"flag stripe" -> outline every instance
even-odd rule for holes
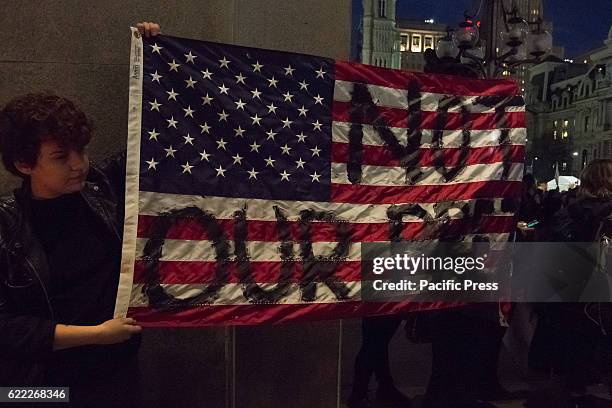
[[[216,252],[221,249],[219,242],[203,240],[188,240],[164,239],[161,248],[161,254],[158,259],[164,261],[206,261],[215,262],[220,255]],[[244,244],[250,260],[257,262],[263,262],[274,261],[279,262],[283,260],[279,249],[283,243],[271,241],[249,241]],[[312,242],[312,250],[314,255],[327,257],[332,256],[340,243],[334,242]],[[342,256],[342,260],[357,261],[361,260],[361,242],[351,242],[348,246],[346,255]],[[136,256],[138,260],[152,260],[151,254],[145,255],[145,248],[150,239],[144,238],[138,238],[136,242]],[[507,231],[498,233],[488,233],[487,236],[491,242],[501,242],[509,237]],[[225,242],[227,251],[227,260],[236,260],[234,241],[229,239]],[[300,254],[301,250],[300,243],[291,243],[292,247],[293,260],[301,260]],[[465,241],[470,242],[475,237],[481,237],[482,234],[465,234]],[[158,243],[158,239],[153,241],[154,245]],[[432,243],[438,240],[432,238]]]
[[[336,202],[347,202],[367,204],[423,203],[431,203],[446,200],[462,200],[471,198],[516,197],[520,193],[522,184],[519,180],[511,182],[498,180],[466,183],[456,183],[449,185],[387,186],[356,185],[346,184],[334,184],[332,191],[332,200]]]
[[[452,179],[447,181],[446,176],[447,170],[434,167],[420,167],[415,170],[411,166],[409,174],[419,170],[421,174],[414,183],[407,179],[407,169],[402,167],[394,167],[361,165],[361,173],[362,177],[360,185],[375,186],[401,186],[405,187],[434,186],[446,185],[451,186],[463,183],[500,180],[513,181],[521,181],[523,174],[523,163],[493,163],[489,164],[477,164],[463,167]],[[333,184],[352,184],[350,180],[346,163],[331,163],[331,180]]]
[[[407,89],[410,83],[416,80],[420,85],[420,92],[426,92],[442,94],[482,96],[492,95],[497,96],[508,96],[519,95],[519,91],[515,81],[508,80],[489,79],[485,80],[446,75],[420,73],[390,69],[342,61],[335,61],[335,80],[365,83],[394,88]]]
[[[223,305],[247,305],[252,303],[245,296],[243,292],[243,284],[235,283],[228,283],[222,285],[218,290],[218,295],[212,301],[194,306],[204,306],[209,307]],[[166,293],[176,298],[182,298],[182,299],[194,297],[201,293],[209,285],[203,284],[182,284],[160,284]],[[308,304],[313,302],[302,299],[302,291],[300,285],[295,283],[288,283],[287,293],[275,304]],[[317,287],[317,303],[328,303],[339,302],[336,296],[325,283],[314,283]],[[139,307],[148,306],[149,302],[141,284],[134,284],[132,290],[132,299],[129,307]],[[349,291],[347,297],[350,299],[360,299],[361,281],[350,281],[348,282],[341,282],[346,286]],[[258,283],[259,286],[266,290],[272,290],[278,283]]]
[[[501,142],[514,145],[524,145],[526,139],[527,133],[525,128],[513,128],[507,130],[507,134],[502,141],[502,129],[472,130],[470,132],[469,146],[473,148],[492,146],[490,147],[499,146]],[[444,130],[441,139],[441,145],[445,148],[455,148],[460,147],[465,143],[464,138],[463,130]],[[334,121],[332,124],[332,139],[334,143],[349,143],[349,135],[352,124],[348,122],[338,122]],[[362,141],[363,145],[384,146],[385,143],[380,134],[374,129],[372,125],[356,125],[361,128],[363,137]],[[407,146],[408,136],[408,129],[404,127],[390,127],[388,129],[399,143],[403,146]],[[420,148],[431,148],[434,130],[422,130],[420,138]]]
[[[197,327],[222,324],[231,325],[276,324],[298,320],[303,321],[332,320],[347,318],[353,318],[364,315],[400,314],[418,310],[438,309],[463,306],[465,302],[411,302],[363,303],[359,301],[347,301],[332,303],[288,304],[278,305],[256,304],[249,305],[204,307],[165,311],[147,307],[131,307],[127,316],[134,318],[141,324],[147,327]]]
[[[224,275],[224,283],[242,283],[246,282],[269,283],[276,283],[283,280],[293,283],[303,282],[304,276],[304,264],[298,260],[288,261],[284,263],[272,261],[253,261],[249,259],[247,263],[235,261],[227,261],[220,266],[214,261],[160,261],[156,263],[140,260],[136,261],[134,272],[134,283],[143,284],[153,281],[165,284],[211,284],[215,281],[219,266]],[[341,261],[336,263],[333,274],[336,279],[343,282],[356,282],[361,280],[362,261]],[[284,277],[280,268],[284,266],[288,272],[288,276]],[[248,266],[248,274],[246,279],[242,268]],[[492,254],[488,259],[490,266],[494,255]],[[491,253],[497,255],[501,251]],[[314,281],[321,282],[320,278]],[[504,255],[500,253],[500,259]]]
[[[499,115],[495,113],[469,113],[464,115],[456,112],[449,112],[445,114],[446,118],[445,123],[441,125],[438,123],[440,114],[436,112],[421,112],[418,127],[420,129],[445,130],[455,130],[460,129],[479,130],[505,128],[521,128],[526,127],[525,116],[524,112],[509,112]],[[377,107],[376,112],[376,116],[368,115],[370,111],[364,113],[365,117],[360,118],[360,122],[366,124],[372,124],[376,123],[391,127],[408,127],[409,117],[409,111],[405,109],[382,107]],[[333,101],[332,116],[334,121],[353,122],[351,115],[351,104],[344,102]],[[467,122],[462,121],[465,115],[467,121]]]
[[[483,97],[477,96],[450,95],[435,93],[423,92],[419,94],[418,102],[421,111],[436,112],[440,106],[440,101],[453,99],[456,104],[448,108],[448,112],[459,112],[463,109],[467,109],[469,112],[478,113],[495,112],[497,107],[504,103],[514,102],[515,96],[500,97],[496,105],[488,106],[478,102]],[[376,106],[403,109],[408,109],[410,103],[414,103],[418,100],[408,101],[408,92],[406,89],[390,88],[390,87],[368,84],[366,87],[372,98],[372,100]],[[336,80],[334,86],[334,101],[343,102],[350,102],[353,97],[355,82]],[[525,105],[519,106],[507,106],[504,108],[506,112],[525,112]]]
[[[475,222],[479,233],[494,233],[509,232],[513,230],[515,224],[513,216],[495,216],[483,215],[483,217],[463,219],[449,219],[446,224],[448,233],[465,234],[475,230]],[[168,230],[164,238],[176,240],[206,240],[213,239],[200,222],[192,218],[180,218],[176,217],[173,224]],[[348,228],[351,242],[360,242],[385,241],[389,240],[389,221],[377,223],[365,223],[357,222],[348,224]],[[279,224],[275,221],[248,220],[246,224],[247,233],[245,238],[249,241],[279,241]],[[313,222],[309,224],[308,238],[309,242],[322,242],[333,241],[337,239],[337,223],[319,222]],[[401,236],[405,239],[425,239],[421,236],[427,229],[427,223],[423,221],[416,221],[408,222],[404,221]],[[148,238],[153,230],[160,217],[140,215],[138,226],[138,238]],[[219,219],[216,224],[227,239],[232,239],[236,222],[231,219]],[[287,238],[297,242],[304,240],[300,229],[301,223],[297,221],[287,222],[288,234]],[[348,223],[342,223],[343,227]]]
[[[479,164],[488,164],[505,161],[509,162],[520,163],[524,162],[525,150],[524,145],[507,145],[509,146],[500,147],[460,148],[420,149],[418,153],[418,161],[412,165],[417,166],[430,167],[435,165],[436,161],[440,161],[446,166],[472,165]],[[399,167],[401,165],[399,160],[395,156],[387,147],[379,146],[363,146],[362,155],[362,165]],[[341,163],[348,163],[350,154],[350,148],[349,144],[343,143],[332,143],[332,162]]]
[[[299,221],[301,211],[307,210],[314,211],[328,211],[340,219],[347,220],[357,223],[375,223],[388,222],[387,212],[391,204],[401,204],[401,202],[380,205],[305,201],[292,201],[234,198],[228,197],[201,197],[190,195],[169,194],[146,192],[140,192],[140,216],[155,216],[166,213],[171,210],[178,210],[190,207],[195,207],[212,214],[218,219],[234,219],[236,209],[246,209],[248,220],[277,221],[276,208],[285,216],[288,221]],[[474,208],[480,201],[476,199],[467,199],[453,202],[455,208],[449,210],[450,218],[461,216],[460,208],[467,206],[470,214],[474,214]],[[504,209],[502,205],[504,198],[493,198],[489,199],[492,215],[510,215],[514,210],[514,206]],[[433,218],[436,211],[437,203],[422,203],[418,206]],[[420,217],[405,215],[403,221],[421,221]]]
[[[214,281],[217,268],[217,262],[196,261],[160,261],[156,272],[160,283],[169,284],[209,284]],[[281,267],[282,263],[273,261],[249,261],[250,281],[261,283],[276,283],[282,279]],[[338,263],[334,271],[334,276],[339,280],[345,282],[352,282],[359,281],[361,277],[361,261],[344,261]],[[243,280],[236,261],[231,261],[223,265],[224,270],[227,274],[227,283],[239,283]],[[146,261],[137,261],[135,266],[134,283],[146,283],[148,279],[150,263]],[[291,261],[286,263],[291,266],[291,274],[288,281],[294,283],[300,283],[304,277],[304,267],[302,261]]]

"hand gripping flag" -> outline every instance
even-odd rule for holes
[[[122,268],[116,312],[133,316],[145,325],[172,326],[273,323],[303,319],[337,318],[411,310],[411,304],[370,304],[360,301],[360,246],[365,242],[444,238],[447,234],[467,241],[484,236],[493,241],[504,241],[513,229],[513,214],[522,179],[525,135],[524,103],[513,81],[479,80],[399,71],[305,55],[160,36],[145,40],[132,30],[126,214]],[[429,226],[442,218],[446,220],[432,237]],[[411,211],[396,212],[407,205]]]

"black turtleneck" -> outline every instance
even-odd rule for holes
[[[35,235],[44,247],[49,267],[50,285],[48,290],[56,321],[66,324],[77,325],[95,325],[112,318],[113,314],[119,274],[120,256],[120,243],[88,206],[79,193],[43,200],[32,200],[32,222]]]
[[[56,322],[72,325],[96,325],[113,318],[120,269],[121,245],[118,239],[86,203],[80,193],[75,193],[48,200],[32,200],[31,212],[34,234],[43,246],[46,254],[49,267],[49,284],[48,291]],[[96,372],[104,372],[105,367],[114,367],[113,362],[125,360],[126,356],[134,356],[140,342],[140,336],[134,336],[129,342],[105,346],[84,346],[53,352],[49,362],[46,382],[50,385],[73,385],[83,383]]]

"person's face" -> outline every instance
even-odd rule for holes
[[[42,143],[39,151],[39,155],[36,164],[32,167],[19,162],[15,163],[17,169],[31,178],[31,185],[33,197],[39,199],[44,199],[53,198],[79,191],[83,188],[89,168],[89,160],[86,150],[78,151],[63,147],[56,142],[51,140]]]

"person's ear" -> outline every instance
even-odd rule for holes
[[[25,175],[31,175],[33,168],[32,166],[22,161],[18,160],[17,159],[14,163],[15,168],[20,172]]]

